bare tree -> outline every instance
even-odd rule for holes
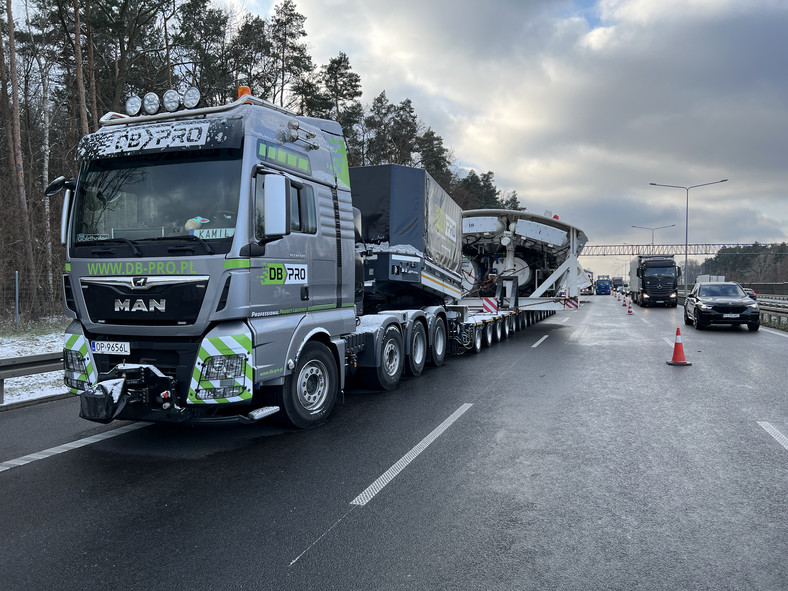
[[[24,242],[24,252],[28,268],[27,272],[31,301],[31,316],[36,317],[38,313],[38,298],[36,266],[33,254],[33,247],[24,178],[24,170],[22,157],[19,88],[16,58],[16,48],[14,34],[14,26],[12,4],[14,0],[6,0],[8,27],[9,53],[9,66],[11,86],[12,113],[11,118],[12,147],[10,157],[16,180],[16,189],[20,208],[21,226]]]

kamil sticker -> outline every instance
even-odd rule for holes
[[[262,274],[258,277],[262,285],[304,284],[308,283],[307,265],[294,265],[278,263],[270,263],[262,266]]]

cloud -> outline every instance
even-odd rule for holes
[[[591,243],[646,242],[649,234],[630,225],[657,226],[675,223],[677,227],[657,233],[657,238],[683,243],[685,192],[648,186],[649,182],[689,185],[730,178],[724,185],[701,188],[690,192],[690,237],[717,242],[783,241],[788,231],[788,166],[788,79],[785,75],[785,40],[788,36],[788,4],[778,0],[494,0],[484,3],[466,1],[296,0],[299,11],[307,17],[309,51],[320,65],[344,50],[361,79],[366,103],[383,90],[393,103],[410,97],[421,120],[440,134],[463,168],[494,172],[499,188],[517,191],[529,208],[541,214],[547,208],[586,231]],[[273,3],[247,0],[247,8],[265,15]]]

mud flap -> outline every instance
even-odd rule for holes
[[[106,424],[115,419],[125,406],[130,396],[125,387],[125,379],[117,379],[103,382],[94,389],[83,392],[80,396],[80,417],[92,421]]]

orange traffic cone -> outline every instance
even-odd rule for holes
[[[622,302],[622,306],[625,307],[627,306],[627,299],[628,298],[624,297]]]
[[[669,365],[680,366],[690,366],[692,363],[687,362],[685,358],[682,341],[680,330],[681,329],[677,328],[676,333],[676,338],[674,347],[674,351],[672,360],[665,362]]]
[[[633,315],[632,304],[631,299],[628,304],[628,309],[627,314],[629,315]]]

